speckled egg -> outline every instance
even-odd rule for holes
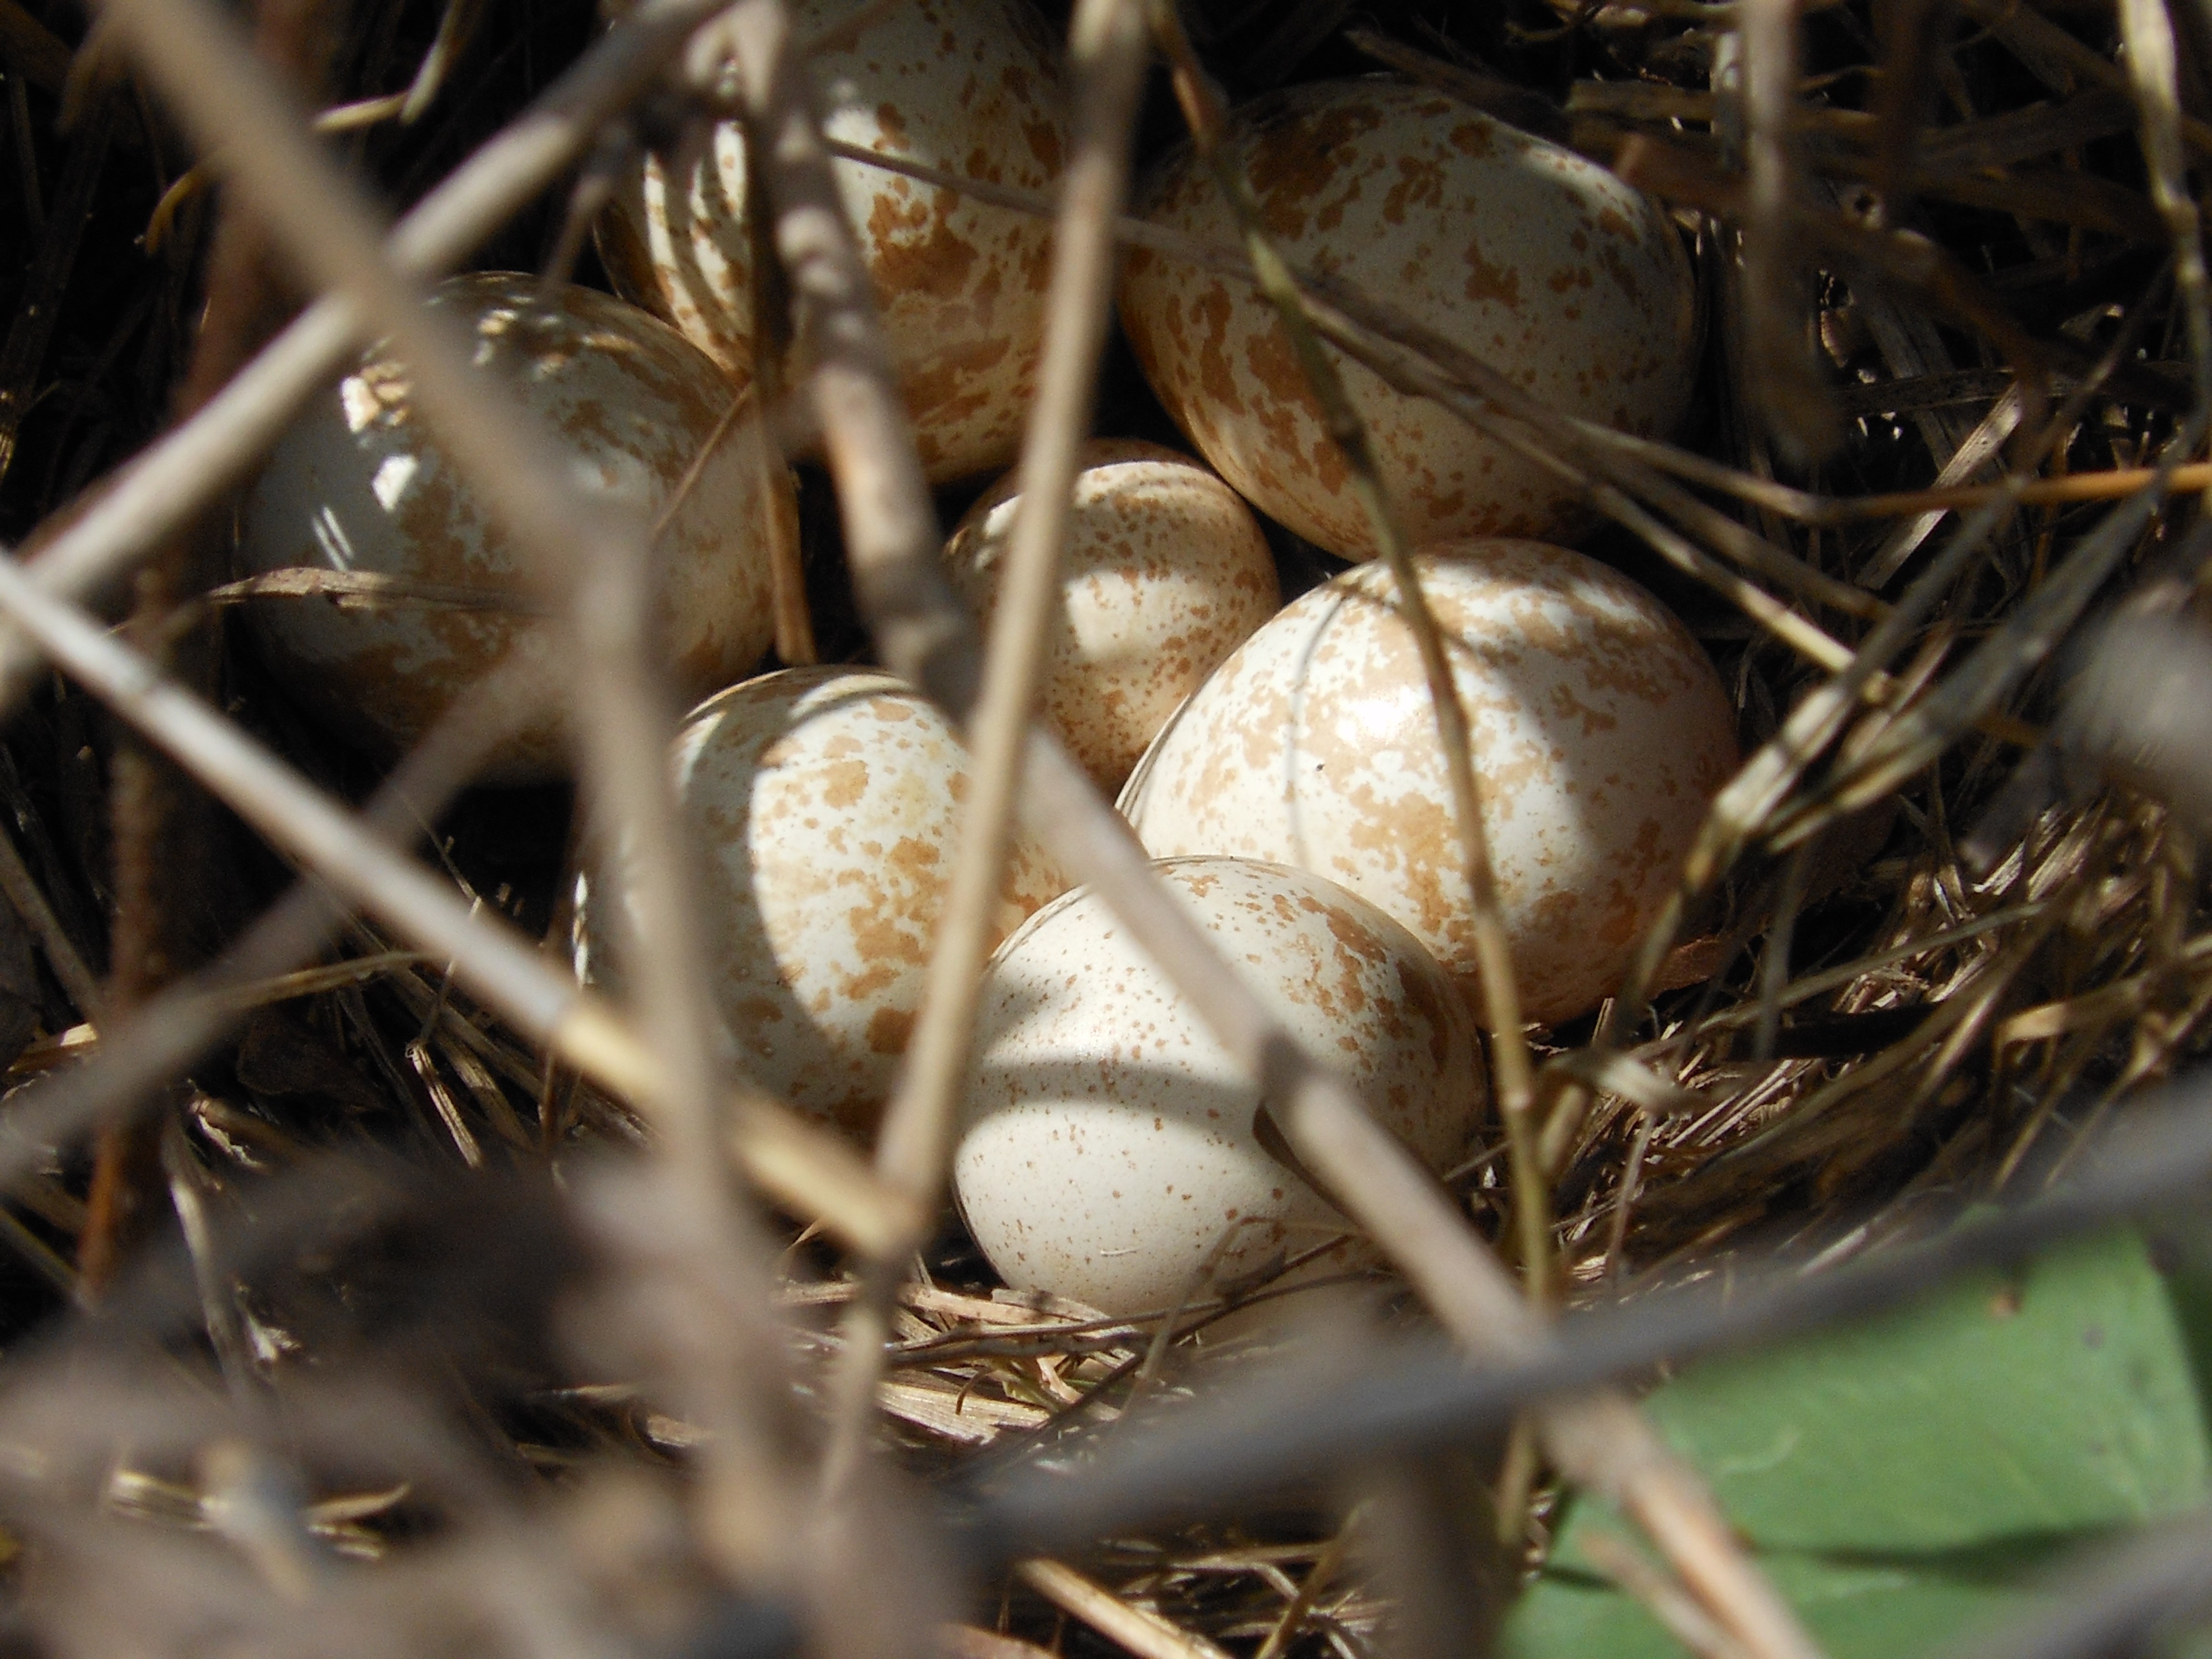
[[[1443,94],[1390,78],[1313,83],[1261,97],[1236,112],[1232,126],[1268,231],[1292,264],[1337,276],[1449,337],[1553,410],[1645,435],[1667,435],[1685,413],[1696,367],[1695,284],[1675,230],[1655,205],[1594,161],[1487,117]],[[1255,506],[1325,550],[1355,561],[1376,554],[1340,449],[1328,436],[1274,310],[1250,288],[1156,252],[1137,252],[1125,268],[1121,315],[1152,385],[1200,451]],[[1431,402],[1396,392],[1362,366],[1336,358],[1413,543],[1449,536],[1567,534],[1578,518],[1573,487]],[[1150,182],[1148,218],[1233,246],[1242,237],[1207,168],[1182,150]]]
[[[1638,937],[1665,899],[1711,799],[1738,763],[1731,707],[1708,658],[1677,620],[1643,588],[1587,556],[1530,541],[1442,544],[1416,560],[1424,591],[1447,639],[1457,692],[1469,723],[1482,815],[1526,1015],[1554,1023],[1588,1009],[1613,988]],[[1121,805],[1154,855],[1213,852],[1293,863],[1340,880],[1407,925],[1474,996],[1477,966],[1466,868],[1423,670],[1387,567],[1360,566],[1294,601],[1233,654],[1164,731],[1131,778]]]
[[[1279,1131],[1261,1118],[1261,1098],[1188,1005],[1091,889],[1078,889],[1041,911],[999,949],[982,985],[965,1128],[953,1162],[956,1196],[971,1234],[1009,1285],[1044,1289],[1118,1315],[1176,1306],[1226,1237],[1212,1281],[1216,1287],[1349,1229],[1349,1223],[1303,1180]],[[1466,1151],[1484,1110],[1487,1090],[1469,1017],[1447,976],[1408,932],[1358,896],[1306,871],[1234,859],[1193,858],[1162,862],[1160,878],[1205,926],[1227,960],[1305,1047],[1340,1070],[1369,1113],[1439,1171]]]
[[[1038,364],[1050,253],[1050,222],[853,161],[836,162],[836,181],[870,272],[925,467],[933,483],[955,479],[1006,464],[1016,453]],[[1057,42],[1025,0],[903,0],[853,27],[856,0],[799,0],[791,9],[801,40],[829,40],[810,59],[832,138],[955,174],[1035,191],[1051,188],[1063,164],[1066,139]],[[679,177],[661,157],[647,155],[600,224],[600,250],[619,289],[665,316],[741,382],[750,379],[754,349],[744,147],[738,124],[717,125],[704,155]]]
[[[380,347],[306,411],[278,442],[243,509],[237,562],[246,575],[295,568],[397,578],[417,590],[368,606],[321,596],[260,598],[247,612],[265,659],[292,696],[331,730],[385,759],[407,749],[461,692],[509,652],[551,653],[556,631],[530,614],[541,605],[521,558],[440,447],[415,405],[406,368]],[[580,488],[653,525],[667,516],[658,538],[662,640],[679,690],[696,698],[749,672],[773,640],[769,516],[796,511],[789,472],[740,434],[721,436],[679,501],[678,488],[727,413],[734,394],[710,362],[657,319],[601,293],[566,286],[546,300],[532,275],[480,273],[441,283],[430,302],[474,336],[477,368],[495,377],[564,448]],[[557,712],[494,757],[486,776],[501,783],[544,781],[567,770]]]
[[[872,1132],[919,1009],[941,902],[954,859],[959,804],[968,792],[967,756],[955,732],[936,707],[895,678],[873,671],[805,667],[767,675],[714,696],[687,718],[675,750],[678,788],[705,860],[702,896],[715,1002],[747,1073],[797,1107],[863,1135]],[[1048,859],[1026,843],[1016,844],[993,942],[1067,886]]]
[[[1103,790],[1117,789],[1161,726],[1224,658],[1279,608],[1281,595],[1272,556],[1256,522],[1237,495],[1203,465],[1171,450],[1136,440],[1093,440],[1081,449],[1067,540],[1062,556],[1062,605],[1040,694],[1041,714]],[[1020,495],[1018,477],[1009,473],[974,504],[945,548],[952,579],[970,605],[988,618],[996,604]]]

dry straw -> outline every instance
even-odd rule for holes
[[[46,1287],[26,1291],[0,1367],[0,1525],[25,1570],[5,1588],[54,1651],[810,1651],[859,1658],[938,1645],[999,1659],[1070,1644],[1069,1622],[1140,1656],[1455,1650],[1493,1626],[1561,1485],[1599,1492],[1641,1531],[1593,1556],[1701,1653],[1801,1659],[1818,1650],[1629,1391],[1654,1363],[1765,1339],[1910,1295],[1939,1277],[2202,1182],[2204,1109],[2183,1098],[2160,1154],[2124,1132],[2202,1042],[2212,948],[2199,896],[2198,586],[2212,313],[2189,171],[2212,151],[2197,66],[2157,0],[2122,0],[2111,18],[1971,3],[1973,34],[1942,8],[1804,8],[1789,0],[1521,8],[1478,40],[1454,9],[1404,0],[1346,31],[1343,5],[1074,0],[1065,21],[1073,145],[1049,198],[839,145],[824,136],[808,53],[911,0],[874,0],[810,43],[779,0],[642,0],[539,88],[556,25],[489,0],[449,0],[419,40],[408,8],[254,7],[259,49],[207,0],[111,0],[75,48],[58,18],[0,0],[15,180],[6,209],[28,251],[0,352],[0,894],[54,982],[0,987],[32,1012],[0,1107],[0,1240]],[[1032,713],[1079,444],[1113,388],[1111,315],[1119,251],[1136,246],[1252,285],[1278,310],[1422,643],[1486,970],[1488,1054],[1503,1136],[1440,1186],[1301,1049],[1154,880],[1141,850]],[[545,439],[467,374],[421,287],[556,190],[541,246],[578,258],[615,168],[744,122],[757,155],[757,301],[804,374],[787,382],[773,349],[716,440],[817,455],[835,510],[778,542],[778,641],[787,661],[864,635],[876,657],[941,703],[975,758],[928,994],[872,1161],[744,1080],[714,1025],[690,851],[664,761],[675,710],[648,649],[643,555],[653,527],[603,514],[577,495]],[[1091,884],[1265,1091],[1266,1111],[1387,1264],[1395,1376],[1343,1352],[1386,1340],[1321,1321],[1303,1358],[1217,1339],[1241,1304],[1208,1279],[1174,1306],[1118,1319],[1046,1297],[996,1294],[940,1214],[994,897],[1018,823]],[[226,608],[275,603],[470,609],[487,596],[436,585],[260,579],[148,602],[125,635],[101,608],[218,515],[306,400],[368,337],[409,363],[416,399],[486,506],[531,556],[532,604],[563,631],[583,814],[637,848],[635,981],[619,1006],[580,988],[534,934],[562,919],[408,852],[549,688],[490,675],[359,808],[345,762],[245,696],[194,684],[179,644]],[[1344,363],[1439,406],[1575,486],[1730,677],[1750,757],[1714,804],[1618,995],[1592,1020],[1549,1032],[1523,1025],[1481,840],[1483,781]],[[1716,365],[1694,451],[1548,409],[1464,347],[1316,263],[1287,261],[1255,210],[1215,75],[1244,89],[1359,65],[1361,55],[1581,149],[1668,203],[1696,238]],[[833,161],[902,171],[941,191],[1050,218],[1054,262],[1010,577],[987,642],[939,562],[939,507],[927,487]],[[109,813],[124,847],[161,827],[107,798],[84,699],[222,802],[279,861],[222,947],[119,1000],[97,975],[107,929],[151,939],[186,921],[185,883],[120,884],[80,831]],[[93,441],[133,335],[149,385],[238,265],[189,252],[222,234],[261,239],[309,302],[189,416]],[[2057,1656],[2099,1651],[2147,1602],[2179,1607],[2204,1541],[2186,1528],[2091,1565],[2073,1612],[2012,1644]],[[1146,223],[1130,185],[1169,101],[1145,102],[1149,65],[1237,211],[1241,240],[1211,245]],[[136,296],[93,304],[82,242],[142,212],[152,226]],[[315,139],[447,168],[387,231],[362,171]],[[1966,1203],[2051,1190],[2012,1222],[1922,1243]],[[1486,1448],[1482,1482],[1413,1448],[1458,1437]],[[307,83],[333,76],[319,120],[271,58]],[[1751,1289],[1719,1300],[1692,1287],[1724,1271]]]

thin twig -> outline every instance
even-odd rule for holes
[[[1254,1656],[1254,1659],[1279,1659],[1290,1644],[1297,1637],[1308,1614],[1341,1569],[1347,1550],[1369,1510],[1364,1504],[1357,1506],[1346,1515],[1310,1569],[1306,1576]]]
[[[1230,1659],[1224,1650],[1206,1638],[1184,1630],[1158,1613],[1133,1605],[1063,1563],[1041,1559],[1023,1562],[1016,1571],[1022,1581],[1045,1598],[1141,1659]]]
[[[97,1026],[100,1022],[103,1000],[100,987],[24,862],[12,836],[0,830],[0,891],[36,936],[53,971],[82,1020]]]
[[[2123,0],[2120,8],[2126,59],[2154,202],[2173,245],[2175,282],[2183,306],[2198,422],[2212,419],[2212,278],[2208,276],[2197,208],[2192,195],[2183,149],[2177,52],[2171,19],[2163,8],[2144,0]]]
[[[899,1079],[878,1135],[874,1165],[881,1180],[911,1200],[918,1217],[935,1214],[950,1158],[959,1091],[966,1076],[982,969],[1012,843],[1022,758],[1059,605],[1060,572],[1079,459],[1112,313],[1116,253],[1110,228],[1128,189],[1132,140],[1147,52],[1139,0],[1082,0],[1070,24],[1068,71],[1075,84],[1072,155],[1064,179],[1036,397],[1027,427],[1005,590],[989,638],[982,684],[968,734],[974,761],[952,871],[932,952],[927,990]],[[919,1234],[868,1268],[866,1288],[845,1322],[844,1370],[836,1385],[840,1416],[825,1479],[834,1486],[857,1453],[863,1425],[872,1418],[890,1302],[908,1252],[926,1242]]]
[[[1823,459],[1841,443],[1842,423],[1815,357],[1809,320],[1811,285],[1798,263],[1796,240],[1789,210],[1799,190],[1793,117],[1801,82],[1797,0],[1739,0],[1736,17],[1741,67],[1741,113],[1747,181],[1741,233],[1743,322],[1747,353],[1760,368],[1749,389],[1764,422],[1788,455],[1801,464]]]
[[[1864,751],[1838,768],[1834,775],[1786,812],[1771,812],[1760,827],[1770,848],[1781,852],[1802,843],[1833,817],[1884,797],[1935,758],[2050,653],[2124,559],[2130,555],[2164,499],[2156,489],[2146,489],[2118,507],[2075,549],[2063,566],[2023,601],[1937,689],[1900,714]],[[2194,448],[2204,432],[2205,419],[2192,416],[2166,451],[2169,459]]]
[[[1182,29],[1173,0],[1152,0],[1152,15],[1194,143],[1239,222],[1257,285],[1289,337],[1307,386],[1322,410],[1325,428],[1343,454],[1372,538],[1389,567],[1420,658],[1451,793],[1454,822],[1461,840],[1484,1022],[1490,1037],[1492,1065],[1511,1151],[1516,1237],[1528,1294],[1540,1306],[1552,1297],[1553,1273],[1549,1194],[1535,1156],[1533,1079],[1517,981],[1482,817],[1482,795],[1474,771],[1471,736],[1439,626],[1429,605],[1393,505],[1381,481],[1365,428],[1334,366],[1322,349],[1297,284],[1266,231],[1239,155],[1228,139],[1228,117]]]

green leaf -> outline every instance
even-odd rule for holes
[[[1702,1469],[1720,1504],[1835,1659],[1923,1651],[1972,1623],[2026,1606],[2021,1577],[2086,1536],[2199,1506],[2212,1490],[2212,1467],[2190,1349],[2166,1288],[2131,1232],[2097,1241],[2037,1263],[2014,1280],[1986,1276],[1878,1322],[1768,1352],[1698,1366],[1652,1393],[1644,1405],[1659,1431]],[[1656,1622],[1596,1574],[1580,1543],[1594,1527],[1626,1533],[1601,1504],[1571,1504],[1547,1570],[1509,1622],[1508,1648],[1519,1659],[1620,1659],[1681,1652]]]
[[[1802,1553],[1760,1554],[1760,1564],[1832,1659],[1899,1659],[1936,1648],[1961,1631],[2028,1609],[2033,1602],[2019,1582],[2053,1562],[2060,1551],[2053,1543],[2023,1540],[1981,1551],[1926,1553],[1888,1559]],[[1632,1599],[1586,1572],[1565,1568],[1549,1570],[1516,1607],[1508,1626],[1508,1652],[1520,1659],[1681,1659],[1685,1650]]]

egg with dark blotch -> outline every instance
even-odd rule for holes
[[[339,600],[315,593],[254,599],[246,618],[268,665],[292,697],[327,728],[384,761],[405,750],[483,675],[514,652],[540,657],[557,689],[560,630],[540,615],[545,601],[517,549],[448,458],[416,404],[405,367],[380,346],[309,407],[281,438],[243,507],[236,562],[249,577],[295,568],[392,579],[397,591]],[[792,476],[746,429],[724,426],[735,394],[710,362],[659,319],[602,293],[562,285],[548,295],[530,274],[478,273],[440,283],[430,303],[474,339],[474,366],[526,409],[562,452],[582,494],[628,514],[653,545],[659,643],[677,690],[691,700],[750,672],[773,640],[771,514],[794,526]],[[568,770],[556,690],[543,697],[550,713],[490,757],[484,781],[543,782]]]
[[[838,160],[833,172],[866,266],[928,477],[939,483],[1006,465],[1013,458],[1034,389],[1050,260],[1050,221],[855,161]],[[1055,186],[1067,147],[1057,41],[1025,0],[911,0],[872,9],[849,0],[799,0],[791,14],[799,40],[823,43],[807,56],[831,138],[960,177],[1037,191]],[[752,374],[755,331],[744,139],[737,123],[716,125],[703,153],[680,174],[660,155],[644,155],[600,222],[599,249],[618,289],[666,317],[743,385]]]
[[[701,896],[713,999],[747,1074],[800,1109],[867,1137],[890,1092],[922,996],[969,783],[967,753],[941,710],[898,679],[877,671],[805,667],[769,674],[720,693],[687,717],[674,751],[678,787],[702,863]],[[994,922],[993,945],[1068,884],[1039,849],[1017,839]]]
[[[1675,617],[1629,579],[1581,554],[1534,542],[1501,540],[1437,544],[1415,560],[1424,592],[1442,632],[1468,726],[1482,819],[1525,1016],[1553,1024],[1589,1009],[1615,987],[1643,931],[1658,915],[1713,798],[1737,765],[1734,711],[1708,657]],[[1406,924],[1474,997],[1480,992],[1471,891],[1425,676],[1389,568],[1359,566],[1290,605],[1228,659],[1165,728],[1123,791],[1121,809],[1153,855],[1213,853],[1291,862],[1339,880]]]
[[[1103,790],[1115,790],[1176,708],[1231,651],[1276,611],[1281,600],[1276,569],[1263,535],[1243,501],[1203,465],[1162,447],[1133,440],[1092,440],[1080,448],[1066,540],[1061,556],[1060,605],[1039,692],[1039,713]],[[987,620],[996,609],[1020,497],[1018,475],[1009,474],[975,502],[946,544],[945,556],[954,584]]]
[[[1095,892],[1086,887],[1043,908],[999,948],[981,986],[965,1121],[952,1166],[956,1195],[970,1234],[1010,1285],[1053,1291],[1115,1315],[1171,1309],[1342,1237],[1352,1224],[1304,1179],[1281,1129],[1264,1113],[1262,1094]],[[1488,1093],[1471,1018],[1449,978],[1407,931],[1358,896],[1309,872],[1234,859],[1190,857],[1156,866],[1166,889],[1206,930],[1224,961],[1307,1050],[1340,1073],[1368,1114],[1434,1170],[1462,1158],[1480,1124]],[[1312,1268],[1339,1271],[1358,1255],[1344,1249],[1315,1257]]]
[[[1675,228],[1654,204],[1600,165],[1421,86],[1381,78],[1310,83],[1261,97],[1234,112],[1231,128],[1268,234],[1291,263],[1335,278],[1386,303],[1489,364],[1550,410],[1646,436],[1668,436],[1686,412],[1697,366],[1696,285]],[[1340,449],[1330,437],[1273,307],[1251,288],[1152,250],[1131,254],[1121,288],[1121,316],[1152,386],[1199,451],[1253,505],[1324,550],[1357,562],[1377,553]],[[1575,485],[1429,401],[1394,391],[1371,372],[1326,348],[1337,364],[1411,541],[1470,535],[1568,536],[1583,522]],[[1149,182],[1144,216],[1153,222],[1236,247],[1242,234],[1209,169],[1185,149],[1170,157]]]

